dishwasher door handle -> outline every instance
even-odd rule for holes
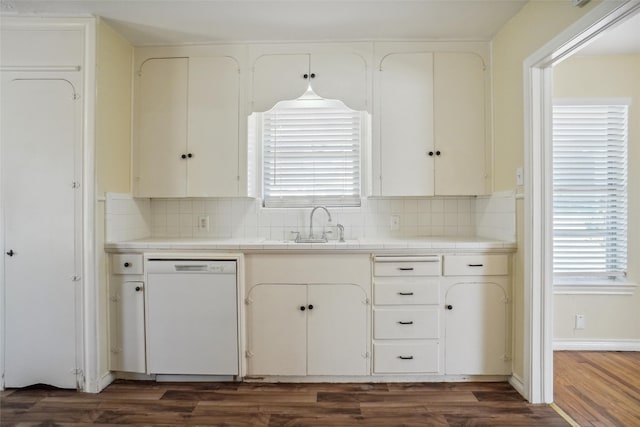
[[[174,266],[176,271],[181,272],[207,272],[208,270],[208,266],[206,265],[177,265],[177,264]]]

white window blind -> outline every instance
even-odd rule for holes
[[[627,137],[628,105],[553,105],[553,251],[554,273],[558,275],[618,277],[626,274],[627,262]]]
[[[329,206],[360,206],[361,152],[361,122],[363,113],[351,110],[338,101],[326,100],[316,97],[312,94],[296,100],[281,102],[268,112],[262,114],[263,178],[263,198],[265,207],[306,207],[319,204]]]

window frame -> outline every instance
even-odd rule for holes
[[[556,292],[564,294],[602,294],[606,293],[627,294],[636,286],[628,283],[626,275],[628,268],[628,225],[629,221],[628,208],[629,189],[627,184],[625,184],[625,206],[626,220],[624,229],[625,235],[625,260],[624,271],[616,272],[609,271],[599,272],[557,272],[553,266],[553,278]],[[629,107],[631,103],[631,98],[580,98],[576,99],[562,98],[554,98],[552,107],[558,106],[609,106],[626,107],[626,131],[624,137],[625,182],[628,182],[629,169],[628,164],[629,136]],[[553,166],[554,161],[553,126],[552,124],[552,134],[551,173],[553,178],[557,169]],[[555,205],[553,198],[556,190],[552,190],[552,201],[555,213]],[[555,122],[555,115],[552,109],[552,122]],[[555,221],[552,226],[555,241]],[[555,265],[555,255],[551,260]]]

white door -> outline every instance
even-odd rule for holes
[[[506,285],[493,282],[470,282],[453,283],[448,289],[445,296],[445,374],[488,375],[503,375],[511,373],[509,353],[508,322],[508,298],[505,289]]]
[[[385,57],[380,66],[380,136],[380,183],[382,196],[432,196],[434,190],[433,107],[433,57],[431,53],[394,53]]]
[[[270,110],[279,101],[296,99],[305,93],[309,85],[309,54],[269,54],[258,57],[254,63],[253,78],[252,112],[262,112]]]
[[[247,362],[249,375],[306,375],[307,371],[306,347],[307,321],[307,286],[296,284],[259,284],[251,289],[248,298],[249,304],[247,308],[247,329],[249,357]]]
[[[186,193],[186,173],[188,161],[187,142],[188,58],[155,58],[148,60],[142,65],[136,88],[137,117],[136,124],[136,157],[135,186],[137,195],[147,197],[184,197]]]
[[[308,367],[307,371],[308,375],[364,375],[368,374],[367,365],[367,310],[366,295],[362,288],[353,284],[309,285],[308,298],[307,351]]]
[[[110,369],[117,371],[146,373],[144,306],[144,282],[123,280],[122,276],[112,276],[111,289],[111,302],[112,328],[110,336],[110,346],[111,350]]]
[[[240,75],[238,63],[231,57],[189,58],[188,135],[187,152],[193,155],[187,162],[187,195],[191,197],[230,197],[238,195],[239,185],[238,177],[239,171],[239,93]]]
[[[360,55],[352,53],[333,53],[331,54],[312,54],[310,62],[310,72],[316,76],[310,80],[312,88],[317,95],[327,99],[337,99],[343,102],[348,107],[357,111],[367,111],[366,92],[367,85],[366,64],[365,59]]]
[[[448,53],[434,53],[434,141],[436,153],[440,153],[435,160],[435,195],[477,195],[486,194],[486,170],[485,166],[487,115],[485,104],[485,67],[481,57],[472,53]]]
[[[80,366],[76,345],[77,325],[81,325],[76,304],[81,299],[80,282],[73,278],[79,274],[79,256],[81,248],[77,241],[80,219],[76,206],[80,206],[80,193],[72,184],[79,179],[76,169],[76,160],[80,155],[80,103],[74,99],[75,89],[70,81],[57,77],[32,79],[28,78],[12,78],[4,73],[2,81],[2,205],[4,216],[4,249],[5,293],[5,343],[4,378],[6,387],[20,387],[38,383],[43,383],[64,388],[76,388],[76,368]]]

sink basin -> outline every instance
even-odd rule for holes
[[[314,239],[306,238],[302,238],[294,240],[294,243],[327,243],[329,239],[325,238],[312,238]]]

